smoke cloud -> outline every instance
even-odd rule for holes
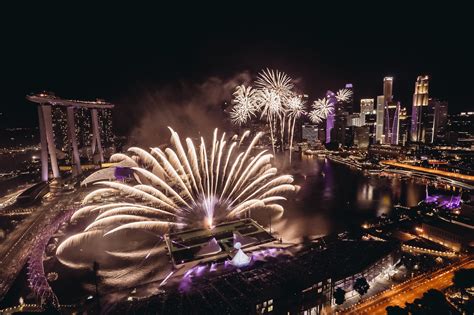
[[[230,103],[233,91],[237,85],[250,83],[251,77],[248,72],[243,72],[226,79],[215,77],[211,77],[200,83],[182,83],[178,86],[169,86],[155,90],[146,90],[133,110],[138,117],[138,122],[130,133],[130,145],[151,146],[156,146],[168,140],[170,136],[168,125],[183,136],[194,137],[198,135],[209,136],[216,127],[225,130],[229,129],[228,117],[224,110]]]

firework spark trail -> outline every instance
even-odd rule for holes
[[[234,106],[231,110],[230,115],[232,123],[240,126],[244,124],[254,116],[258,110],[258,97],[259,91],[252,88],[241,85],[237,86],[235,91],[233,94],[233,101]]]
[[[287,111],[288,115],[288,126],[290,129],[288,133],[290,140],[289,139],[290,147],[290,155],[289,159],[291,164],[292,155],[293,143],[294,132],[296,120],[297,119],[306,114],[305,109],[304,111],[305,105],[305,103],[300,96],[294,96],[292,97],[291,97],[288,103]]]
[[[330,100],[326,98],[321,98],[323,99],[319,99],[312,104],[313,109],[310,113],[310,119],[314,122],[318,120],[318,116],[321,120],[326,119],[329,115],[334,113],[334,105]]]
[[[261,89],[266,89],[275,91],[279,96],[284,98],[291,96],[291,90],[294,86],[293,81],[287,74],[278,70],[271,70],[267,68],[267,69],[261,71],[258,75],[255,85]]]
[[[186,227],[204,227],[211,228],[221,222],[233,219],[253,209],[266,209],[281,212],[283,208],[277,203],[285,199],[282,195],[295,190],[292,175],[277,175],[277,170],[271,164],[273,156],[264,151],[254,155],[254,148],[262,134],[256,134],[244,152],[239,149],[242,142],[234,138],[227,141],[223,133],[219,138],[217,128],[214,133],[211,145],[207,146],[203,138],[200,139],[200,145],[196,147],[192,139],[186,138],[186,150],[178,134],[170,128],[171,134],[171,146],[162,151],[158,148],[152,148],[150,153],[135,147],[130,148],[127,155],[121,154],[115,155],[110,159],[118,162],[125,160],[135,165],[131,168],[137,183],[133,185],[115,181],[99,181],[94,184],[101,187],[84,198],[83,207],[72,216],[73,220],[94,216],[94,221],[87,226],[83,232],[72,236],[61,243],[56,253],[62,262],[62,254],[67,250],[90,240],[92,235],[112,235],[120,231],[128,229],[150,232],[161,235],[171,227],[181,228]],[[95,202],[98,190],[100,194],[106,192],[111,198],[99,202]],[[249,136],[247,131],[242,138]]]
[[[269,122],[272,140],[272,146],[274,150],[274,136],[278,126],[280,130],[280,138],[282,149],[284,146],[284,137],[287,112],[287,104],[292,95],[291,89],[294,87],[293,80],[286,74],[277,70],[271,70],[267,68],[259,73],[255,84],[261,91],[261,102],[263,105],[262,114],[261,118],[266,117]],[[268,92],[278,97],[278,101],[272,101],[268,100],[273,96],[268,95]],[[271,106],[270,111],[275,115],[269,115],[264,111],[268,110],[268,106]]]
[[[339,90],[338,91],[335,96],[336,100],[339,102],[348,102],[351,98],[353,94],[352,90],[344,88]]]
[[[277,126],[278,119],[281,115],[283,111],[282,100],[280,96],[276,91],[268,89],[263,89],[259,95],[259,101],[261,113],[261,119],[264,118],[268,121],[269,125],[273,152],[275,153],[275,140],[274,142],[275,134],[275,130]]]

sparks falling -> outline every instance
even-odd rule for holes
[[[319,99],[312,104],[313,109],[310,113],[310,119],[315,123],[319,120],[317,119],[323,120],[327,118],[330,114],[334,113],[334,105],[330,100],[326,98],[321,98],[323,99]]]
[[[241,150],[241,145],[250,133],[246,131],[240,140],[233,137],[228,141],[225,134],[218,135],[218,129],[214,131],[212,140],[208,146],[203,137],[196,146],[191,138],[186,138],[184,146],[179,135],[170,128],[172,146],[165,149],[152,148],[150,152],[134,147],[130,148],[127,154],[117,154],[111,157],[111,161],[127,165],[133,173],[135,184],[128,184],[118,181],[99,181],[94,184],[100,187],[83,199],[83,207],[74,214],[71,220],[94,216],[94,221],[85,228],[83,232],[66,239],[59,247],[57,252],[59,256],[66,248],[79,244],[93,234],[99,233],[105,236],[124,230],[142,230],[162,235],[170,228],[199,227],[211,228],[217,224],[240,217],[252,210],[260,210],[264,209],[282,212],[283,208],[278,202],[286,199],[283,195],[296,189],[291,175],[277,175],[277,169],[271,165],[273,155],[264,151],[255,154],[254,149],[262,133],[256,135],[245,150]],[[110,201],[95,202],[96,197],[108,194]]]
[[[239,126],[244,124],[254,116],[255,116],[257,111],[259,107],[258,102],[258,97],[259,91],[254,89],[249,86],[239,85],[241,86],[237,86],[235,91],[233,94],[233,101],[234,106],[230,113],[231,122]]]
[[[339,90],[338,91],[335,96],[338,102],[348,102],[351,98],[353,94],[353,92],[349,89],[344,88]]]

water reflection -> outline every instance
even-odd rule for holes
[[[385,214],[389,214],[394,205],[413,206],[425,197],[425,187],[410,180],[395,178],[381,178],[377,176],[366,177],[361,171],[354,170],[324,158],[308,157],[303,156],[302,158],[295,157],[292,167],[292,172],[295,177],[296,184],[300,185],[301,189],[295,199],[285,205],[286,211],[282,218],[276,222],[272,222],[273,228],[278,231],[284,240],[298,240],[305,236],[310,236],[326,234],[330,232],[343,230],[352,225],[360,225],[368,219]],[[268,218],[258,220],[268,222]]]

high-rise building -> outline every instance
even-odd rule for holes
[[[461,112],[460,114],[450,115],[448,123],[448,142],[451,144],[455,144],[469,147],[474,145],[474,112]]]
[[[350,132],[349,128],[351,121],[351,115],[353,111],[353,97],[351,96],[349,100],[343,101],[337,101],[335,104],[334,127],[331,131],[331,141],[336,142],[345,146],[351,146],[352,142],[352,137],[350,136]],[[345,88],[352,91],[353,86],[349,83],[345,85]]]
[[[358,146],[360,148],[366,148],[369,146],[370,138],[370,126],[366,125],[367,126],[355,127],[354,128],[354,145]]]
[[[327,116],[326,123],[326,143],[330,143],[332,140],[332,135],[335,123],[335,111],[333,111]],[[334,103],[336,102],[334,92],[333,92],[329,90],[326,93],[326,98]]]
[[[399,117],[400,107],[400,103],[392,101],[390,103],[386,103],[385,107],[384,132],[384,138],[386,144],[391,144],[398,145]]]
[[[376,125],[377,117],[376,110],[373,110],[372,113],[367,113],[363,116],[365,117],[364,125],[369,127],[369,143],[372,144],[376,144],[376,129],[377,123]]]
[[[419,141],[426,143],[432,143],[434,142],[435,130],[434,131],[435,125],[435,104],[429,101],[427,106],[423,107],[421,113],[421,117],[422,135]]]
[[[385,99],[383,95],[377,97],[376,118],[376,143],[378,143],[383,144],[384,142],[384,128],[383,130],[384,122],[384,115],[385,103]]]
[[[365,123],[365,114],[369,114],[373,112],[374,108],[374,99],[361,99],[360,102],[360,117],[363,123],[364,121]]]
[[[69,153],[69,149],[68,129],[66,112],[66,108],[58,106],[54,106],[51,110],[52,118],[52,124],[54,139],[55,144],[57,149],[64,153]]]
[[[113,130],[112,117],[112,110],[110,109],[103,109],[99,111],[99,123],[101,135],[102,144],[104,148],[114,147],[114,138],[115,138]]]
[[[389,144],[398,144],[398,138],[399,116],[399,104],[393,101],[393,77],[384,77],[383,83],[384,103],[384,120],[383,125],[384,143]]]
[[[386,103],[388,103],[392,102],[393,98],[393,77],[384,77],[383,83],[384,81],[383,90],[384,98]]]
[[[351,83],[347,83],[345,86],[346,89],[350,91],[352,96],[351,95],[350,99],[345,102],[344,103],[344,111],[349,114],[355,113],[354,112],[354,101],[353,92],[354,94],[353,88],[353,84]]]
[[[75,124],[74,122],[75,127],[75,131],[78,147],[80,152],[82,157],[86,155],[87,148],[91,147],[92,139],[92,133],[89,131],[93,129],[91,123],[92,120],[91,111],[86,108],[79,107],[75,111],[74,116]]]
[[[406,107],[400,107],[399,120],[399,130],[398,134],[399,140],[399,144],[403,145],[404,146],[408,140],[409,138],[409,116],[408,116]]]
[[[433,143],[437,143],[441,142],[445,140],[447,128],[448,118],[448,101],[441,101],[437,99],[430,99],[428,103],[431,103],[434,108],[434,126]]]
[[[362,119],[360,114],[356,113],[349,115],[348,118],[347,122],[347,126],[352,127],[359,127],[364,125],[364,121]]]
[[[302,136],[303,140],[306,140],[310,146],[315,146],[318,142],[320,134],[320,129],[322,129],[317,126],[319,125],[309,124],[303,124],[302,127]]]
[[[410,140],[414,142],[420,142],[424,141],[425,137],[425,129],[422,120],[422,116],[423,108],[427,108],[428,104],[429,94],[429,77],[425,75],[423,76],[418,76],[417,80],[415,84],[415,90],[413,98],[412,114],[411,121]]]

